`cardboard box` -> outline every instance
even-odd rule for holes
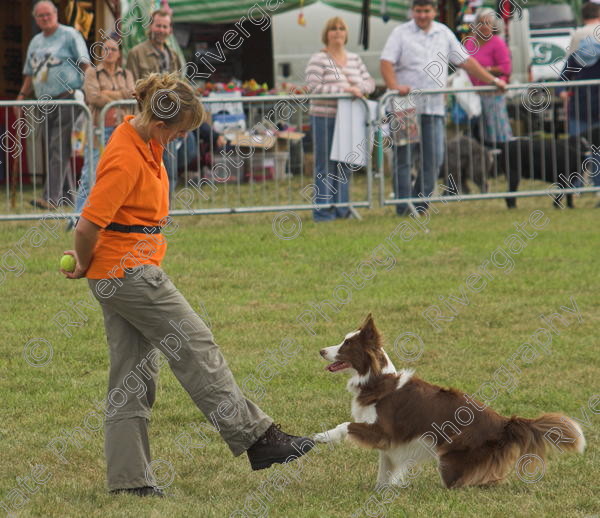
[[[231,145],[241,149],[240,150],[239,154],[243,156],[245,154],[250,152],[247,148],[262,149],[268,150],[272,148],[276,145],[277,139],[274,135],[251,135],[247,133],[235,133],[237,134],[226,135]]]
[[[282,131],[274,135],[251,135],[247,133],[239,133],[227,136],[232,146],[237,146],[236,156],[245,160],[245,171],[244,176],[246,180],[261,181],[272,179],[285,179],[288,173],[287,166],[290,156],[290,146],[301,143],[305,133],[286,131]]]
[[[211,168],[207,167],[205,172],[203,174],[204,177],[216,183],[235,183],[243,181],[243,179],[245,164],[243,163],[236,167],[236,164],[229,160],[227,160],[223,157],[215,154],[212,159],[213,163]]]
[[[281,131],[274,135],[251,135],[247,133],[238,133],[227,136],[233,146],[237,146],[241,149],[250,148],[270,150],[274,147],[276,151],[287,151],[293,142],[300,142],[304,136],[304,133],[287,131]]]
[[[289,151],[290,146],[301,142],[305,135],[304,133],[298,132],[284,131],[280,131],[277,135],[277,151]]]
[[[287,178],[287,172],[286,165],[290,155],[286,152],[256,152],[253,156],[245,161],[246,166],[245,173],[245,180],[260,181],[274,179],[280,180]]]

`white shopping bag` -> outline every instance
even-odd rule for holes
[[[459,92],[454,94],[459,105],[465,112],[469,118],[478,117],[481,113],[481,102],[479,94],[475,92]],[[460,68],[455,73],[448,77],[448,85],[453,88],[465,88],[474,87],[466,71]]]
[[[367,123],[376,118],[377,102],[373,101],[366,101],[369,109],[367,114],[361,100],[354,99],[339,99],[338,104],[332,146],[330,153],[330,160],[347,163],[359,166],[366,166],[373,145],[373,132]]]

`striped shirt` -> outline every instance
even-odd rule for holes
[[[338,66],[328,52],[322,51],[312,55],[305,71],[306,85],[309,92],[315,94],[343,93],[348,87],[356,87],[364,94],[372,93],[375,88],[375,82],[358,54],[346,52],[347,62],[344,67]],[[310,114],[318,116],[335,117],[337,109],[337,100],[316,100],[311,103]]]

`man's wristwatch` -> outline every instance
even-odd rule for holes
[[[497,85],[499,83],[500,79],[498,77],[494,77],[491,84],[495,84]]]

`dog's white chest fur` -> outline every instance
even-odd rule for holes
[[[360,376],[355,376],[349,380],[347,387],[348,390],[353,396],[351,404],[351,414],[355,422],[362,422],[371,424],[377,421],[376,403],[365,405],[360,404],[357,400],[360,392],[359,385],[365,379]],[[404,369],[398,372],[399,377],[396,389],[399,389],[407,383],[415,372],[413,370]],[[390,362],[389,372],[396,372]]]
[[[359,384],[360,380],[360,376],[355,376],[349,380],[347,387],[348,391],[353,395],[351,405],[351,414],[355,422],[371,423],[375,423],[377,419],[377,414],[375,404],[365,405],[360,404],[357,400],[360,392]]]
[[[352,399],[351,408],[351,414],[355,422],[374,423],[377,419],[377,414],[375,404],[364,406],[358,403],[356,396]]]

